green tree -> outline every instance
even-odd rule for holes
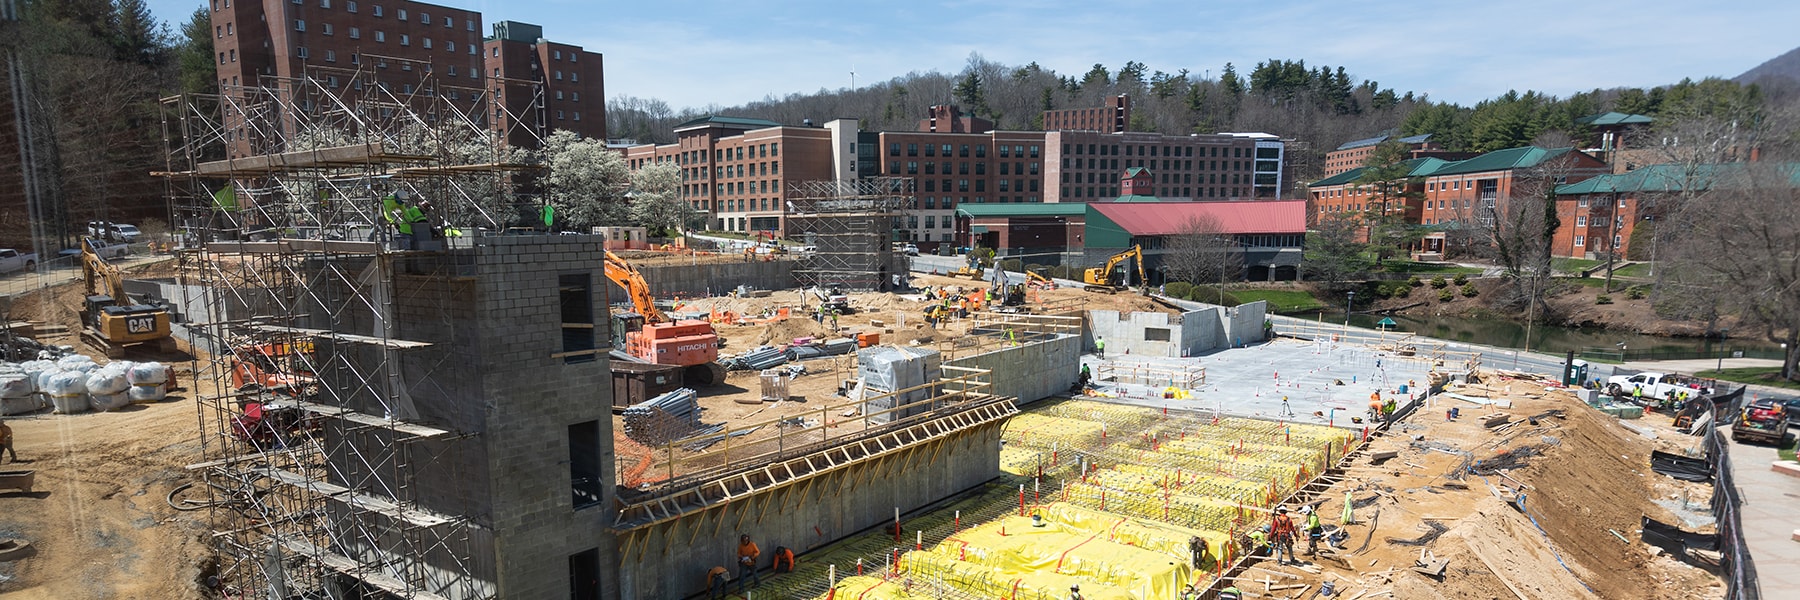
[[[1235,97],[1241,95],[1245,90],[1245,85],[1237,73],[1233,64],[1228,62],[1224,67],[1219,80],[1220,84],[1227,93]]]
[[[180,91],[188,93],[212,93],[218,91],[213,38],[208,10],[203,7],[196,9],[182,26],[180,43],[175,49],[175,61],[178,72]]]
[[[1083,88],[1093,88],[1098,87],[1103,88],[1111,84],[1112,80],[1109,72],[1101,63],[1095,63],[1093,66],[1083,78],[1081,84]]]
[[[1340,215],[1321,215],[1317,224],[1306,236],[1303,253],[1304,267],[1311,277],[1334,283],[1340,282],[1349,274],[1366,271],[1369,266],[1364,254],[1365,246],[1357,240],[1359,225],[1353,217]]]
[[[1391,141],[1378,145],[1368,158],[1362,173],[1353,183],[1355,187],[1368,193],[1369,199],[1361,217],[1367,229],[1369,248],[1375,252],[1378,262],[1384,262],[1402,248],[1420,240],[1424,233],[1407,219],[1407,209],[1414,202],[1422,199],[1423,193],[1415,178],[1408,176],[1412,167],[1407,161],[1410,154],[1409,146]]]
[[[954,88],[954,94],[957,101],[963,105],[968,107],[972,114],[988,114],[986,95],[981,75],[972,68],[966,71],[963,77]]]

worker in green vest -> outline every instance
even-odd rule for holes
[[[395,230],[394,243],[395,249],[408,250],[413,248],[413,232],[412,221],[409,217],[408,212],[418,210],[407,202],[405,190],[382,197],[382,218]]]

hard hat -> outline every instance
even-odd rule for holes
[[[1071,590],[1079,590],[1079,585],[1077,584],[1072,584],[1071,586]]]
[[[1276,512],[1279,514],[1286,514],[1289,510],[1284,506],[1276,508]]]
[[[1308,506],[1303,506],[1298,510],[1302,514],[1311,514],[1313,510],[1311,506],[1307,505]]]

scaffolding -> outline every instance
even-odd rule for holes
[[[906,258],[894,245],[894,234],[900,213],[915,202],[912,178],[876,177],[863,179],[805,181],[792,184],[789,193],[789,237],[798,237],[815,248],[794,273],[800,285],[859,291],[886,291],[895,275],[905,274],[909,267]]]
[[[366,54],[354,69],[319,68],[300,78],[265,77],[251,86],[225,88],[220,94],[176,96],[162,100],[168,199],[180,246],[179,335],[193,343],[202,461],[189,467],[198,480],[184,502],[208,508],[220,593],[228,597],[335,598],[381,595],[417,599],[476,600],[496,597],[492,535],[478,496],[461,483],[485,477],[485,458],[470,423],[455,418],[457,398],[435,397],[434,377],[453,376],[461,366],[447,359],[468,334],[446,324],[467,307],[473,289],[457,232],[506,224],[517,173],[529,169],[487,124],[505,110],[486,90],[437,80],[428,64]],[[409,244],[384,226],[393,197],[431,199],[432,213]],[[396,85],[395,72],[416,74],[417,82]],[[452,233],[445,241],[429,241],[426,229]],[[377,80],[372,69],[396,65]]]

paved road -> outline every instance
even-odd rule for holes
[[[1767,445],[1734,444],[1729,451],[1732,473],[1743,500],[1741,514],[1744,534],[1757,574],[1763,598],[1800,598],[1800,569],[1793,568],[1800,563],[1800,543],[1790,539],[1794,532],[1800,529],[1800,511],[1795,510],[1796,502],[1800,497],[1800,479],[1771,470],[1770,464],[1778,458],[1775,448]],[[1729,435],[1729,428],[1721,428],[1720,435]]]

